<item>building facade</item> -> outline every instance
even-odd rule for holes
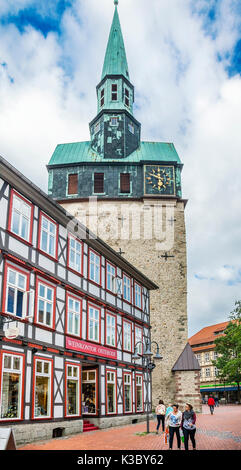
[[[65,434],[83,431],[83,419],[98,427],[131,422],[142,419],[151,395],[151,379],[142,359],[132,362],[132,356],[136,343],[140,354],[150,338],[150,290],[158,288],[155,284],[106,244],[98,238],[4,160],[0,158],[0,300],[1,307],[0,322],[0,426],[14,426],[17,443],[52,437],[53,431],[62,427]]]
[[[181,177],[182,163],[172,143],[141,141],[141,125],[134,116],[135,90],[130,78],[117,7],[116,5],[104,61],[101,80],[97,87],[97,115],[90,123],[90,141],[57,145],[48,165],[49,183],[48,189],[49,195],[77,218],[86,224],[127,260],[135,265],[159,286],[159,290],[151,292],[151,313],[152,339],[158,342],[163,352],[163,360],[157,366],[153,373],[153,399],[155,403],[160,397],[168,402],[175,398],[175,382],[172,371],[173,366],[186,345],[188,337],[187,326],[187,271],[185,217],[184,213],[187,200],[182,199]]]
[[[221,323],[209,326],[202,329],[190,338],[189,337],[189,342],[201,368],[200,373],[200,390],[203,402],[205,402],[210,395],[216,396],[222,401],[230,403],[237,401],[237,384],[233,383],[233,384],[222,382],[218,376],[218,371],[213,362],[217,359],[218,355],[215,349],[215,339],[223,335],[226,328],[229,322]]]

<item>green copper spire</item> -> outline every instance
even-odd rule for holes
[[[122,75],[129,80],[129,76],[128,67],[125,50],[124,42],[122,34],[120,22],[117,8],[118,0],[114,0],[115,8],[114,16],[112,24],[107,47],[105,57],[101,81],[107,75]]]

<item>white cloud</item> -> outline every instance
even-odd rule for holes
[[[232,275],[224,266],[234,266],[237,274],[241,261],[240,191],[241,187],[240,162],[241,80],[240,75],[229,78],[225,69],[226,62],[218,62],[217,55],[223,57],[232,50],[239,36],[238,25],[239,19],[236,13],[237,0],[220,0],[213,35],[209,35],[203,24],[204,16],[199,13],[209,6],[207,1],[167,0],[140,0],[136,1],[122,0],[118,6],[126,48],[131,79],[136,89],[136,117],[142,124],[142,139],[147,140],[173,141],[184,164],[183,175],[183,196],[189,199],[186,210],[188,253],[188,303],[190,326],[190,335],[207,324],[225,320],[239,296],[239,285],[225,283],[225,276]],[[45,167],[57,143],[89,139],[88,124],[96,113],[96,97],[95,88],[100,78],[113,11],[110,0],[78,0],[66,11],[60,25],[61,35],[49,34],[46,38],[40,33],[28,27],[22,35],[14,26],[1,26],[0,62],[8,65],[0,67],[0,153],[46,191],[47,185],[47,173]],[[30,4],[27,0],[13,2],[15,9]],[[9,2],[1,1],[0,14],[8,11]],[[195,274],[208,276],[208,280],[195,278]]]

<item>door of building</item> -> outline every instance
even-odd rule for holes
[[[98,368],[83,368],[82,375],[82,411],[83,415],[94,416],[98,414]]]

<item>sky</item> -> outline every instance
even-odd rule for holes
[[[207,325],[226,321],[237,300],[241,299],[241,107],[241,1],[236,0],[119,0],[119,13],[125,44],[131,80],[135,87],[135,116],[142,124],[142,140],[173,142],[184,165],[182,173],[183,198],[188,199],[186,209],[187,253],[188,257],[188,301],[189,337]],[[114,10],[113,0],[0,0],[0,154],[47,193],[47,174],[46,165],[58,143],[89,140],[89,122],[95,117],[97,109],[96,86],[100,79],[108,37]]]

